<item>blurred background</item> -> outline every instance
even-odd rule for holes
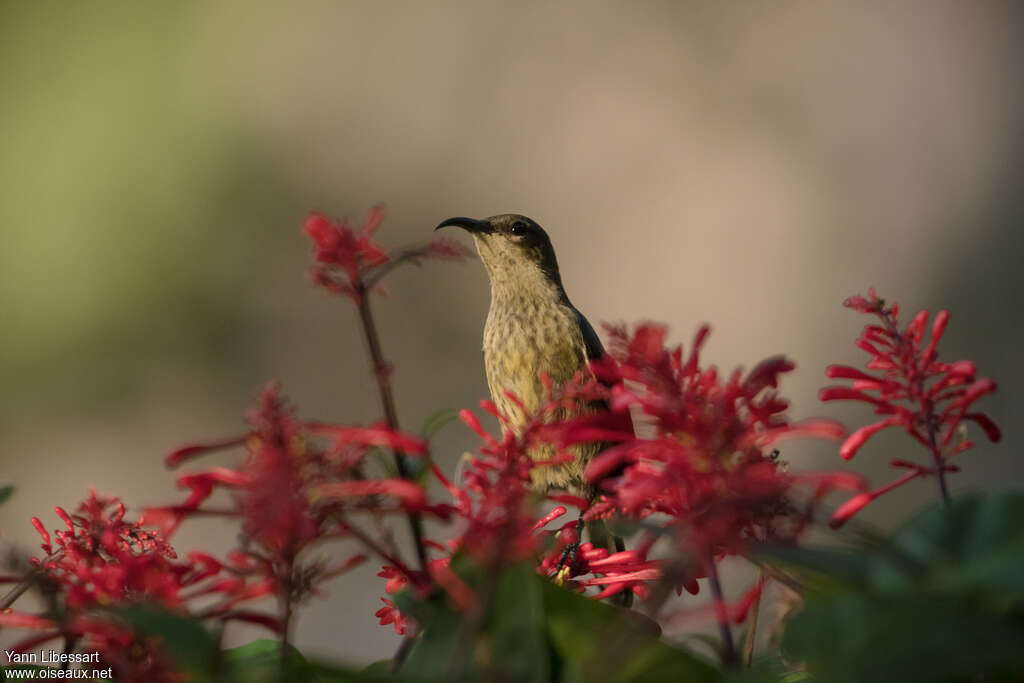
[[[978,443],[951,482],[954,491],[1022,487],[1022,294],[1024,131],[1024,7],[1010,2],[692,3],[650,2],[624,4],[517,2],[88,3],[0,2],[0,479],[18,490],[0,510],[0,542],[35,551],[34,514],[56,527],[53,505],[76,506],[90,488],[124,497],[132,510],[181,499],[161,456],[180,443],[235,434],[261,385],[277,378],[304,416],[362,424],[378,419],[378,408],[353,309],[308,283],[309,244],[299,228],[309,210],[360,219],[372,204],[386,201],[389,215],[378,237],[388,247],[423,240],[443,217],[519,211],[539,220],[554,240],[569,295],[592,322],[663,320],[686,345],[701,321],[714,325],[706,358],[726,368],[785,352],[799,365],[785,389],[797,417],[824,415],[863,425],[870,410],[816,401],[827,363],[864,363],[853,342],[866,320],[840,305],[845,297],[873,286],[907,310],[949,308],[953,318],[940,349],[945,358],[971,358],[1001,389],[982,404],[1006,431],[1003,444]],[[413,430],[441,408],[473,407],[487,394],[479,345],[490,294],[483,268],[435,263],[396,272],[376,308],[385,351],[396,366],[396,390],[402,425]],[[298,621],[296,643],[307,653],[358,664],[390,655],[399,639],[373,618],[384,585],[370,564],[332,583],[326,600],[311,602]],[[827,445],[794,446],[783,456],[806,469],[851,468],[885,484],[888,458],[924,456],[896,431],[871,443],[849,464]],[[936,496],[934,482],[920,480],[866,509],[864,519],[890,527]],[[234,539],[230,525],[192,523],[174,538],[178,549],[227,549]],[[448,469],[477,439],[458,423],[439,434],[434,447]],[[232,631],[238,642],[261,634]]]

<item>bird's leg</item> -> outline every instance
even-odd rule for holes
[[[574,564],[581,545],[584,526],[583,512],[581,511],[575,527],[575,540],[564,548],[557,566],[555,576],[559,576],[564,572],[568,574]],[[610,545],[614,544],[615,552],[623,552],[625,548],[624,539],[616,535],[606,533],[607,529],[602,520],[596,520],[591,522],[587,528],[592,543],[596,546],[601,546],[611,550]],[[632,606],[633,594],[632,590],[623,590],[613,598],[613,603],[627,609]]]
[[[556,575],[561,573],[563,569],[571,568],[574,563],[581,544],[583,529],[584,527],[583,512],[581,509],[575,528],[575,540],[566,546],[563,551],[556,569]]]

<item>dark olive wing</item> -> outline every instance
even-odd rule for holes
[[[603,346],[596,332],[588,321],[579,311],[574,308],[580,330],[584,341],[587,360],[592,361],[603,357],[605,353]]]

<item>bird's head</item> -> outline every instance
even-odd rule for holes
[[[525,216],[517,214],[502,214],[483,219],[456,217],[450,218],[440,223],[435,230],[449,226],[461,227],[472,235],[482,262],[485,266],[494,287],[512,286],[517,287],[527,287],[534,283],[552,285],[561,292],[562,286],[556,257],[549,237],[539,224]]]

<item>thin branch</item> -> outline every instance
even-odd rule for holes
[[[950,497],[945,476],[945,472],[940,450],[936,437],[936,423],[929,409],[928,424],[929,447],[935,466],[935,474],[937,478],[940,494],[944,504],[948,505],[950,502]]]
[[[390,371],[389,365],[384,359],[378,334],[370,306],[368,288],[364,283],[357,293],[357,303],[363,330],[371,360],[375,378],[378,386],[381,405],[389,429],[397,432],[399,428],[397,413],[388,375]],[[409,512],[407,516],[421,569],[427,571],[427,557],[423,539],[422,522],[419,513]],[[400,478],[411,480],[407,459],[404,453],[395,449],[394,454],[397,470]]]
[[[714,563],[713,558],[708,558],[707,563],[707,573],[715,607],[716,619],[718,623],[722,642],[722,650],[721,657],[723,665],[727,668],[735,668],[739,662],[735,646],[719,578],[717,567]]]
[[[31,576],[9,590],[0,601],[0,612],[4,611],[12,606],[15,601],[31,588],[34,582]]]
[[[403,561],[383,548],[368,535],[360,529],[349,522],[339,514],[337,518],[340,524],[354,536],[360,542],[386,562],[405,574],[412,584],[416,579]]]
[[[761,589],[750,609],[749,620],[749,624],[744,645],[744,654],[743,661],[745,667],[749,668],[752,664],[754,654],[758,623],[759,614],[763,593],[767,579],[766,571],[762,570],[757,580],[760,585]]]

